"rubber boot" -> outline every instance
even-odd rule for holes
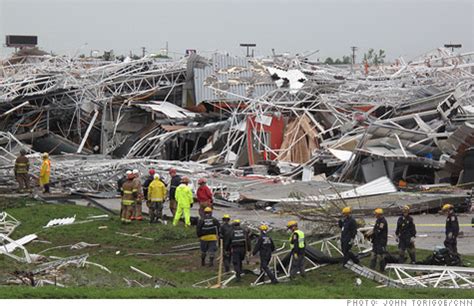
[[[214,257],[210,257],[209,267],[213,267],[214,265]]]
[[[205,262],[206,254],[202,254],[201,257],[201,266],[205,266]]]

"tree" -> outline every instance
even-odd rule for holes
[[[328,57],[324,62],[325,64],[332,65],[334,64],[334,60],[330,57]]]
[[[342,64],[342,61],[338,58],[337,58],[334,63],[334,64],[338,65]]]
[[[349,56],[343,56],[342,59],[342,64],[351,64],[352,62],[352,58]]]
[[[364,54],[364,61],[365,61],[370,64],[377,65],[384,63],[385,57],[385,50],[379,49],[378,53],[375,52],[373,48],[370,48],[367,53]]]

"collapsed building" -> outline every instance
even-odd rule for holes
[[[76,192],[98,193],[113,192],[116,178],[132,166],[144,170],[151,165],[165,172],[172,165],[194,177],[207,176],[224,203],[253,202],[313,205],[317,203],[367,197],[367,205],[360,208],[362,212],[370,210],[375,203],[405,202],[408,196],[413,203],[421,201],[425,210],[436,208],[447,198],[458,204],[464,203],[467,193],[457,188],[474,182],[472,165],[474,137],[473,53],[455,54],[444,48],[439,48],[407,63],[401,58],[394,64],[370,67],[366,70],[318,64],[302,56],[277,55],[267,58],[245,58],[215,53],[210,59],[194,54],[179,60],[146,58],[113,62],[46,55],[17,56],[4,60],[0,68],[0,168],[3,186],[15,186],[12,167],[20,148],[26,148],[34,157],[37,152],[48,152],[53,155],[52,182],[54,187]],[[399,186],[438,185],[457,194],[439,193],[423,199],[397,190]],[[276,186],[285,191],[273,198],[259,191]],[[39,167],[37,158],[33,167]]]

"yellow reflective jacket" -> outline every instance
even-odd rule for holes
[[[194,201],[193,196],[193,194],[190,186],[184,184],[180,184],[176,189],[175,198],[179,206],[186,208],[189,208]]]
[[[148,188],[148,195],[147,193],[148,198],[147,200],[154,202],[162,202],[166,199],[167,190],[165,186],[162,181],[158,178],[155,178],[150,184]]]
[[[51,166],[50,161],[49,159],[45,159],[42,164],[40,172],[40,185],[44,185],[49,183],[50,179],[50,174]]]

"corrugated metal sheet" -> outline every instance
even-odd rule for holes
[[[254,98],[259,97],[272,90],[276,89],[276,85],[271,80],[268,75],[268,82],[259,83],[255,83],[255,80],[261,80],[263,76],[255,74],[252,67],[247,58],[230,56],[221,54],[214,54],[212,58],[212,65],[204,68],[194,68],[194,79],[196,99],[196,103],[200,103],[204,101],[238,101],[243,99],[238,97]],[[208,87],[212,82],[223,90],[231,93],[225,93],[217,92]]]

